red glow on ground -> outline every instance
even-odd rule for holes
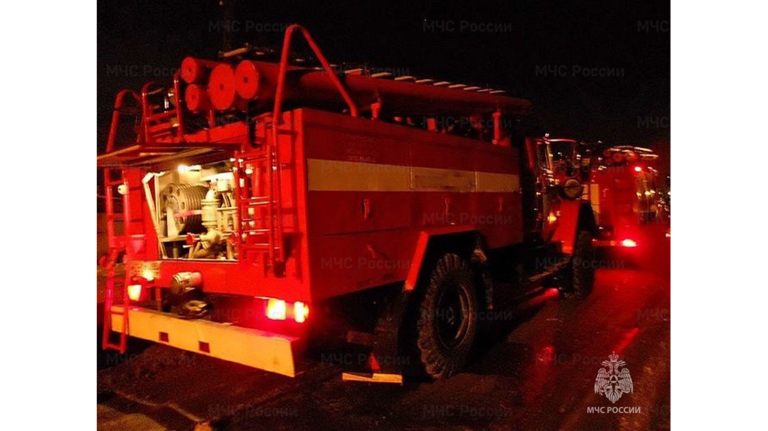
[[[559,290],[556,288],[549,288],[544,290],[541,294],[534,297],[525,303],[527,307],[535,307],[547,302],[552,299],[559,295]]]
[[[625,349],[636,337],[640,332],[640,330],[637,326],[624,335],[624,337],[620,343],[615,347],[614,351],[619,353]]]
[[[555,359],[555,353],[554,355],[555,350],[554,346],[550,345],[543,347],[537,356],[539,362],[552,363]]]
[[[550,288],[546,290],[545,291],[542,296],[545,298],[552,298],[559,295],[559,290],[556,288]]]

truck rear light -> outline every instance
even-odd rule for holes
[[[629,248],[633,248],[638,246],[637,245],[635,241],[631,239],[625,239],[621,241],[621,246]]]
[[[267,318],[271,320],[287,320],[291,319],[297,323],[302,323],[306,322],[309,312],[309,307],[306,303],[299,301],[292,303],[292,304],[283,300],[272,298],[268,298],[267,300],[265,313]]]
[[[269,299],[267,303],[266,314],[268,319],[275,320],[285,320],[287,312],[286,303],[284,300],[274,299]]]
[[[294,302],[294,320],[298,323],[304,323],[309,313],[309,307],[302,302]]]
[[[127,286],[127,291],[129,299],[133,301],[138,301],[141,297],[142,289],[142,285],[140,284],[133,284]]]

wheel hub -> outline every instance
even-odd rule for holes
[[[445,348],[454,348],[460,344],[466,335],[468,325],[469,317],[466,312],[468,308],[468,299],[466,296],[466,291],[460,286],[452,285],[446,287],[440,296],[437,305],[436,316],[437,334],[440,341]]]

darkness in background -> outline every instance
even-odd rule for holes
[[[561,2],[533,0],[470,2],[466,4],[423,1],[336,4],[288,0],[228,2],[225,6],[214,0],[183,1],[179,0],[150,1],[98,1],[98,151],[104,151],[115,94],[123,87],[138,89],[146,80],[168,82],[187,54],[213,58],[225,45],[237,47],[248,41],[260,46],[280,46],[285,25],[300,23],[309,30],[332,63],[367,63],[375,67],[396,69],[404,74],[503,89],[532,100],[535,112],[525,122],[530,133],[574,137],[586,140],[655,147],[659,152],[669,153],[670,75],[669,2],[664,0],[638,2],[610,1],[583,1]],[[588,77],[573,74],[573,68],[624,71],[622,76]],[[466,25],[500,24],[504,32],[472,31]],[[663,170],[668,172],[668,156],[663,154]],[[556,75],[555,68],[566,73]]]

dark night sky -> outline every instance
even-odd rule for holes
[[[665,0],[637,1],[583,1],[561,2],[533,0],[457,3],[446,4],[437,1],[379,2],[374,6],[360,1],[341,6],[322,2],[297,2],[282,0],[262,2],[239,0],[230,13],[235,43],[250,42],[258,45],[279,46],[283,33],[272,30],[294,22],[306,26],[332,63],[366,62],[377,67],[398,69],[418,77],[436,78],[468,84],[489,85],[533,100],[535,112],[527,121],[532,134],[547,132],[588,140],[669,148],[670,82],[669,2]],[[225,10],[215,0],[182,1],[176,0],[154,1],[126,0],[118,2],[98,2],[98,106],[99,150],[104,148],[115,93],[122,87],[138,88],[147,80],[169,81],[183,58],[190,54],[211,57],[224,46],[224,26],[216,27],[225,17]],[[620,76],[583,76],[578,70],[595,70]],[[502,31],[471,31],[484,24],[498,24]],[[425,24],[438,23],[431,31]]]

